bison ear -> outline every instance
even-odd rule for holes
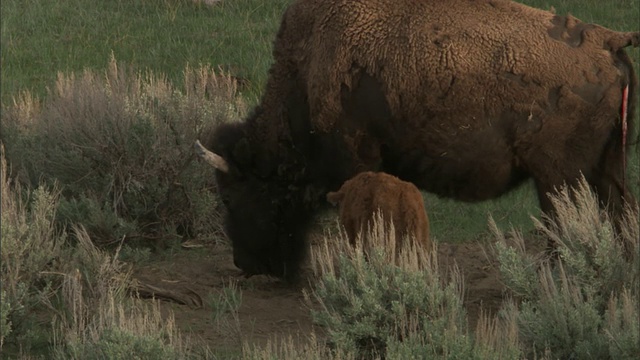
[[[344,198],[344,194],[341,192],[329,192],[326,196],[327,201],[333,205],[333,206],[337,206],[342,200]]]

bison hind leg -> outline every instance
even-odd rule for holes
[[[628,186],[626,179],[626,167],[624,164],[624,157],[626,156],[620,143],[616,141],[612,141],[606,148],[599,166],[593,174],[589,182],[597,195],[600,202],[601,207],[606,208],[612,219],[618,232],[620,229],[620,221],[623,221],[625,212],[628,206],[637,213],[638,211],[638,203]]]

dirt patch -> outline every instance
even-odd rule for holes
[[[290,335],[294,338],[304,337],[313,331],[322,338],[323,330],[313,324],[308,303],[305,301],[304,292],[309,290],[309,285],[292,285],[264,276],[242,277],[239,270],[233,265],[231,249],[225,245],[206,248],[179,251],[169,259],[138,267],[134,271],[134,278],[144,284],[161,289],[179,299],[188,299],[182,302],[168,297],[162,303],[163,311],[172,310],[180,330],[218,351],[223,349],[238,354],[244,341],[262,346],[275,337],[282,338]],[[495,314],[503,301],[504,287],[500,279],[496,260],[485,252],[486,242],[473,241],[465,244],[440,244],[438,248],[441,267],[446,267],[456,263],[465,279],[465,306],[468,312],[471,329],[474,329],[481,309]],[[241,302],[236,315],[229,313],[221,320],[214,320],[215,304],[210,299],[234,282],[241,293]],[[538,252],[543,249],[543,241],[533,238],[526,242],[529,251]]]

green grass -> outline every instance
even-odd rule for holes
[[[478,203],[466,203],[449,199],[440,198],[432,194],[425,194],[425,204],[429,217],[431,232],[436,241],[453,242],[462,242],[472,240],[477,240],[490,236],[488,220],[491,214],[500,229],[507,229],[512,227],[520,229],[525,232],[533,230],[534,226],[531,217],[540,215],[538,204],[537,195],[533,186],[532,182],[528,182],[521,187],[499,198]]]
[[[618,0],[612,1],[586,0],[521,0],[520,2],[541,9],[548,9],[554,7],[558,15],[564,15],[569,13],[583,21],[598,24],[615,30],[624,31],[638,31],[638,18],[640,14],[640,3],[636,0]]]
[[[172,81],[180,81],[182,71],[187,63],[194,65],[202,63],[231,69],[235,75],[247,78],[251,82],[250,93],[255,96],[261,93],[271,61],[271,45],[283,11],[291,0],[245,0],[223,1],[213,6],[198,4],[190,0],[116,0],[108,1],[70,0],[53,1],[43,0],[6,0],[1,2],[1,21],[2,102],[6,104],[18,91],[28,89],[39,95],[44,95],[59,71],[79,71],[85,68],[100,69],[105,67],[111,53],[121,62],[167,74]],[[601,1],[597,0],[523,0],[526,4],[545,9],[554,6],[558,14],[570,12],[584,21],[595,22],[617,30],[637,30],[640,13],[640,0]],[[634,58],[640,59],[639,52],[634,50]]]
[[[271,47],[283,10],[291,0],[244,0],[224,1],[214,6],[199,5],[189,0],[117,0],[96,2],[87,0],[5,0],[1,2],[2,26],[1,44],[2,80],[1,85],[2,103],[7,105],[20,90],[29,90],[40,96],[45,96],[47,87],[52,85],[58,71],[75,72],[86,68],[100,70],[106,67],[111,54],[122,64],[130,63],[138,68],[166,74],[177,86],[182,80],[182,72],[186,64],[209,64],[229,69],[233,75],[246,78],[250,84],[245,93],[253,102],[261,94],[271,62]],[[537,198],[530,183],[519,190],[497,200],[476,204],[466,204],[426,195],[434,235],[441,241],[460,241],[488,234],[487,215],[492,213],[500,228],[512,225],[526,230],[534,228],[528,215],[538,215]],[[597,0],[523,0],[526,4],[544,9],[554,7],[558,14],[563,15],[569,12],[584,21],[597,23],[618,30],[639,31],[640,0],[601,1]],[[636,153],[629,164],[631,176],[630,183],[637,188],[639,184],[640,162]],[[640,49],[630,49],[630,53],[636,63],[640,63]]]
[[[108,1],[70,0],[55,1],[43,0],[6,0],[1,3],[2,23],[1,52],[2,70],[2,101],[5,105],[18,91],[28,89],[41,96],[46,94],[46,87],[52,84],[58,71],[74,72],[86,69],[104,69],[112,53],[119,62],[132,64],[139,68],[167,74],[172,81],[179,82],[186,64],[209,64],[231,70],[234,74],[251,80],[249,92],[253,95],[259,94],[271,63],[271,46],[282,13],[289,0],[258,0],[224,1],[214,6],[200,5],[188,0],[114,0]]]

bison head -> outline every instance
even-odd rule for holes
[[[243,131],[243,124],[219,126],[212,144],[215,152],[209,151],[197,141],[195,145],[196,153],[209,164],[215,167],[219,195],[226,208],[225,230],[233,245],[234,264],[248,276],[263,274],[291,280],[297,277],[300,265],[306,254],[305,235],[311,213],[304,207],[304,199],[290,183],[278,180],[269,168],[257,163],[260,153],[259,149],[251,149]]]

